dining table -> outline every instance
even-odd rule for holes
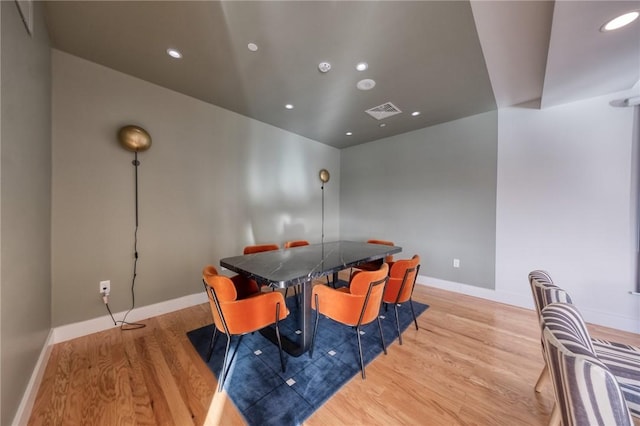
[[[295,337],[282,336],[282,348],[292,356],[299,356],[308,351],[311,345],[312,333],[312,290],[314,281],[328,275],[332,275],[334,286],[338,281],[338,272],[369,262],[379,261],[381,265],[385,257],[402,251],[401,247],[353,241],[332,241],[291,248],[223,258],[219,261],[222,267],[255,280],[261,285],[284,289],[300,285],[301,289],[298,313],[298,331]],[[264,336],[275,342],[275,328],[269,327],[260,331]]]

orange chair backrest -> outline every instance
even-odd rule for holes
[[[388,265],[384,262],[380,269],[373,271],[363,271],[356,274],[351,281],[349,288],[349,292],[353,295],[362,297],[362,302],[364,305],[366,296],[371,284],[374,284],[371,290],[367,304],[362,317],[361,324],[366,324],[374,320],[378,316],[383,295],[388,272]]]
[[[224,331],[224,327],[211,291],[212,288],[214,290],[220,304],[220,309],[223,310],[224,303],[232,302],[237,299],[237,293],[234,285],[230,278],[223,275],[213,274],[205,274],[203,270],[203,279],[206,285],[208,286],[207,293],[214,322],[216,326],[219,330]]]
[[[247,246],[244,248],[243,253],[244,255],[268,251],[279,250],[279,246],[276,244],[260,244],[262,245],[257,245]]]
[[[394,242],[383,240],[374,239],[370,239],[366,242],[372,244],[377,244],[391,246],[395,246]],[[393,260],[393,255],[390,255],[385,257],[385,262],[389,263],[394,261]]]
[[[374,239],[371,239],[366,242],[372,244],[376,244],[392,246],[396,245],[394,243],[390,241]]]
[[[203,273],[203,278],[206,284],[210,287],[214,289],[218,298],[221,303],[233,301],[237,300],[237,292],[232,280],[228,277],[223,275],[216,274],[208,275]]]
[[[420,256],[416,254],[410,259],[404,259],[395,261],[389,273],[389,279],[384,297],[385,302],[394,303],[402,303],[408,300],[411,296],[413,290],[413,286],[418,273],[418,269],[420,262]],[[404,287],[402,287],[403,281],[404,283]]]
[[[204,279],[205,276],[214,275],[220,275],[214,265],[208,265],[204,267],[202,273]]]
[[[296,247],[305,246],[309,245],[309,242],[305,240],[297,240],[293,241],[289,241],[284,244],[284,248],[291,248]]]

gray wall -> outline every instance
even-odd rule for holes
[[[34,37],[28,36],[14,1],[2,1],[1,6],[1,96],[0,169],[0,201],[1,209],[0,243],[1,267],[0,278],[1,306],[0,310],[1,336],[0,344],[1,374],[1,424],[6,425],[11,423],[49,332],[51,324],[51,269],[50,232],[51,178],[51,105],[50,52],[46,30],[43,23],[40,3],[34,3]]]
[[[325,234],[327,240],[338,238],[340,151],[316,142],[126,75],[53,49],[53,194],[52,217],[53,279],[53,324],[57,326],[107,315],[98,291],[98,281],[110,279],[112,288],[110,303],[113,311],[125,311],[131,304],[130,289],[133,261],[134,207],[134,181],[133,154],[120,147],[116,138],[117,129],[126,124],[137,124],[148,130],[154,140],[151,149],[139,154],[139,186],[140,226],[138,234],[139,263],[136,284],[136,307],[202,292],[200,269],[209,262],[218,266],[220,258],[240,254],[244,245],[272,242],[280,244],[289,239],[306,239],[318,243],[321,238],[321,192],[318,171],[326,167],[333,175],[325,188],[326,214]]]
[[[403,253],[396,257],[409,257],[415,253],[422,255],[421,275],[487,288],[495,288],[496,185],[497,161],[497,112],[490,112],[342,150],[341,164],[340,233],[342,239],[365,240],[371,238],[387,239],[403,247]],[[453,258],[460,259],[460,268],[453,268]]]

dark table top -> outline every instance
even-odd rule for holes
[[[333,273],[367,262],[382,259],[386,256],[403,251],[401,247],[350,241],[337,241],[298,247],[225,258],[220,260],[220,265],[230,270],[250,277],[276,287],[286,287]]]

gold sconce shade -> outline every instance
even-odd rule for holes
[[[118,132],[118,138],[121,146],[130,151],[135,152],[140,152],[145,151],[151,147],[152,140],[148,132],[144,129],[138,126],[132,125],[128,125],[121,128]]]
[[[321,169],[319,173],[319,177],[322,182],[325,183],[329,181],[330,177],[329,171],[325,169]]]

